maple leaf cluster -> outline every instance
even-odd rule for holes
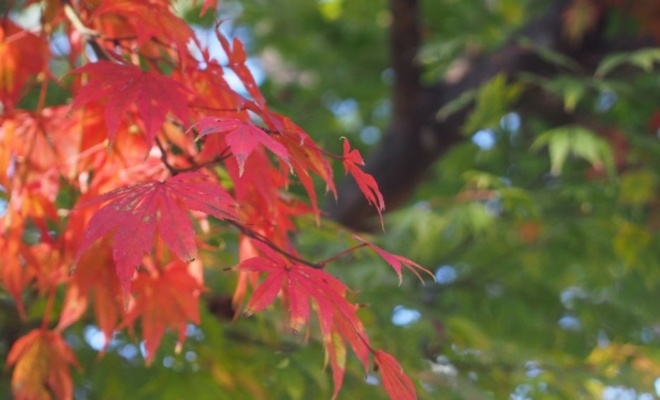
[[[307,326],[312,310],[316,313],[333,377],[336,398],[344,375],[347,345],[353,350],[368,372],[370,355],[381,372],[385,389],[396,399],[416,398],[414,386],[393,357],[372,347],[356,311],[358,307],[347,299],[348,287],[325,270],[333,259],[315,263],[299,255],[291,238],[296,231],[295,218],[310,214],[320,221],[313,175],[324,182],[328,191],[336,194],[329,158],[340,159],[380,214],[385,206],[375,180],[358,167],[363,164],[360,154],[345,141],[343,155],[332,155],[319,148],[307,134],[291,120],[270,110],[246,64],[246,51],[238,39],[229,40],[215,30],[229,62],[222,66],[199,44],[190,28],[173,12],[168,0],[47,1],[40,31],[28,31],[5,17],[0,19],[0,190],[7,204],[0,221],[0,247],[3,257],[0,282],[25,318],[24,295],[31,292],[49,299],[42,325],[14,343],[6,363],[14,366],[12,383],[15,399],[72,398],[73,388],[69,367],[79,365],[61,333],[92,310],[98,326],[109,340],[115,331],[140,324],[149,364],[166,331],[173,330],[183,342],[187,323],[199,323],[199,298],[204,289],[204,267],[198,259],[199,238],[195,234],[195,225],[210,230],[221,224],[233,226],[240,244],[238,265],[232,269],[239,276],[234,301],[239,306],[250,292],[244,315],[260,312],[279,298],[287,310],[291,329],[296,332]],[[416,272],[421,266],[356,237],[360,243],[349,251],[368,246],[386,259],[401,277],[401,264]],[[53,53],[53,32],[59,29],[67,35],[71,50],[62,57]],[[69,92],[72,103],[51,105],[45,100],[54,84]],[[65,77],[54,76],[48,61],[58,57],[70,67]],[[234,92],[224,77],[230,68],[242,82],[246,93]],[[307,191],[308,202],[283,194],[296,182]],[[35,91],[39,94],[36,108],[21,107],[23,98]],[[64,291],[60,315],[53,314],[54,299]],[[216,2],[206,0],[202,12],[211,10]]]

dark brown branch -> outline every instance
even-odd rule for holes
[[[322,269],[323,266],[306,260],[286,251],[282,249],[263,235],[245,226],[238,222],[228,219],[226,222],[238,229],[241,233],[250,238],[258,241],[264,244],[276,252],[284,256],[290,260],[303,265],[316,269]]]
[[[410,101],[418,96],[420,89],[420,68],[417,62],[417,55],[420,44],[419,9],[418,0],[390,0],[390,6],[392,21],[390,32],[390,40],[391,52],[390,57],[394,74],[394,83],[392,99],[393,103],[393,115],[406,119],[412,116],[415,101]]]
[[[464,67],[459,75],[431,86],[418,89],[416,80],[398,71],[400,78],[393,93],[393,103],[397,105],[397,96],[401,93],[418,93],[405,99],[410,104],[393,107],[391,123],[382,142],[366,159],[366,171],[374,176],[385,199],[386,209],[390,211],[400,206],[408,199],[431,165],[442,155],[465,138],[460,134],[470,110],[469,106],[443,119],[435,118],[438,110],[468,90],[473,90],[500,73],[511,79],[524,72],[548,76],[572,72],[545,60],[529,47],[520,45],[520,39],[525,38],[535,47],[553,50],[573,59],[584,73],[591,73],[601,58],[610,52],[634,49],[648,44],[648,40],[612,42],[604,39],[600,23],[578,43],[568,40],[562,30],[562,17],[571,0],[556,0],[545,13],[528,25],[495,54],[484,54],[463,60]],[[348,178],[338,186],[338,202],[329,201],[325,208],[330,217],[350,228],[360,230],[373,230],[378,225],[373,223],[374,209],[367,203],[353,179]],[[395,19],[392,27],[394,36],[401,39],[392,42],[393,52],[415,42],[411,39],[404,40],[407,34],[410,38],[416,37],[418,30],[416,23],[406,23],[397,15],[406,11],[405,5],[414,6],[414,1],[392,0]],[[544,115],[556,111],[560,119],[570,119],[560,106],[557,110],[548,110],[546,105],[538,95],[538,89],[532,88],[523,94],[519,107],[524,111],[538,112]],[[398,69],[414,68],[414,60],[409,64],[393,55],[393,62],[398,63]],[[410,32],[401,29],[407,28]]]
[[[167,155],[167,152],[164,146],[158,137],[155,137],[155,142],[161,153],[161,160],[164,165],[170,173],[172,176],[176,176],[180,171],[179,171],[169,163]]]

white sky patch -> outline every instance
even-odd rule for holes
[[[495,135],[493,131],[489,129],[483,129],[475,133],[472,138],[472,142],[478,146],[482,150],[488,150],[492,149],[495,145],[496,141]]]
[[[87,326],[84,331],[84,336],[85,340],[94,350],[98,351],[102,350],[105,346],[106,342],[106,338],[104,333],[95,326]]]
[[[214,28],[203,28],[196,26],[191,26],[202,48],[208,49],[210,57],[215,60],[221,65],[226,66],[228,62],[228,58],[221,45],[216,35]],[[224,78],[232,89],[243,96],[249,96],[240,78],[229,68],[223,68],[224,74]],[[257,85],[260,86],[266,78],[264,70],[261,66],[259,60],[254,57],[247,57],[246,65],[252,74]],[[190,44],[189,50],[195,59],[202,64],[200,68],[205,68],[202,61],[202,54],[194,45]],[[227,39],[231,44],[234,38],[221,26],[220,31]],[[246,38],[239,37],[245,44]]]
[[[421,313],[414,309],[410,309],[399,305],[394,308],[392,319],[392,323],[398,326],[404,326],[409,325],[414,322],[421,318]]]

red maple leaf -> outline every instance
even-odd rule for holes
[[[255,241],[255,246],[269,257],[254,257],[243,261],[237,266],[238,271],[263,272],[267,274],[265,280],[255,289],[243,315],[249,315],[262,310],[273,303],[278,294],[282,291],[284,301],[288,306],[291,327],[295,333],[307,322],[310,312],[310,300],[314,301],[324,340],[325,348],[333,370],[333,379],[335,386],[333,398],[338,394],[344,374],[346,349],[342,337],[346,339],[366,369],[368,365],[369,343],[363,327],[356,313],[357,307],[346,300],[345,295],[348,289],[344,284],[323,270],[300,264],[289,264],[263,244]]]
[[[78,92],[72,104],[72,110],[81,107],[88,103],[107,98],[107,102],[105,106],[105,116],[110,142],[113,142],[121,120],[134,102],[137,106],[137,110],[144,123],[147,146],[151,148],[154,140],[169,111],[171,111],[184,122],[188,119],[189,114],[185,95],[190,90],[181,83],[153,71],[144,72],[138,66],[117,64],[102,60],[76,69],[69,73],[90,73],[94,78]]]
[[[79,367],[73,352],[61,336],[57,333],[41,329],[36,329],[18,339],[13,345],[7,357],[7,366],[16,365],[12,377],[12,388],[16,399],[50,399],[53,393],[57,399],[73,399],[73,386],[70,373],[69,364]]]
[[[112,251],[110,245],[111,240],[107,238],[100,241],[89,251],[81,257],[77,271],[70,279],[64,299],[59,322],[55,329],[57,332],[61,332],[69,326],[79,320],[87,310],[91,301],[99,329],[104,333],[107,345],[109,345],[114,331],[116,330],[118,318],[122,313],[122,303],[119,294],[121,292],[119,279],[108,266],[112,265]]]
[[[358,150],[355,149],[351,150],[348,140],[344,137],[343,152],[343,165],[347,174],[350,173],[354,178],[359,188],[363,193],[367,199],[367,201],[375,206],[379,215],[383,229],[384,229],[382,213],[385,208],[384,200],[382,195],[374,178],[360,169],[359,165],[363,165],[365,164]]]
[[[375,359],[377,370],[380,370],[384,386],[391,399],[402,400],[417,400],[416,390],[413,383],[409,377],[404,372],[397,360],[389,354],[379,349],[375,354]]]
[[[114,237],[113,255],[124,296],[128,295],[133,271],[140,263],[144,254],[150,252],[156,228],[167,245],[176,256],[187,262],[196,258],[197,252],[192,223],[185,209],[201,211],[221,219],[235,219],[234,202],[227,192],[215,183],[205,181],[206,176],[198,171],[178,175],[163,182],[157,181],[142,183],[118,189],[78,206],[80,208],[111,201],[97,212],[91,219],[74,262],[77,263],[85,250],[94,242],[112,230],[115,230]]]
[[[207,135],[215,133],[226,134],[224,138],[225,142],[230,148],[235,157],[239,167],[239,177],[243,174],[245,162],[251,153],[256,149],[259,144],[262,144],[283,160],[288,163],[289,154],[286,148],[261,129],[253,124],[233,118],[217,117],[205,117],[198,121],[195,125],[199,130],[199,137],[203,137]]]
[[[168,3],[145,0],[105,0],[94,12],[91,19],[104,16],[118,16],[129,23],[136,33],[138,47],[155,38],[161,43],[176,44],[182,65],[185,61],[188,40],[195,40],[191,27],[169,10]],[[103,32],[114,34],[118,32]]]
[[[273,137],[284,145],[291,155],[291,165],[298,179],[307,192],[318,224],[320,223],[320,211],[317,205],[317,197],[311,174],[315,172],[326,184],[326,191],[331,191],[334,195],[336,200],[337,195],[333,179],[333,171],[328,161],[325,157],[322,150],[318,148],[311,138],[299,127],[292,122],[289,118],[272,113],[267,113],[265,120],[273,130],[277,131],[279,134]]]
[[[130,325],[139,317],[141,318],[143,336],[145,341],[146,357],[147,364],[151,363],[165,332],[168,327],[178,333],[178,346],[184,341],[188,323],[200,324],[199,309],[199,296],[204,286],[190,274],[186,265],[177,260],[164,267],[161,273],[151,276],[141,274],[134,284],[134,291],[136,295],[136,300],[126,315],[125,319],[118,327],[118,330]]]
[[[402,265],[410,269],[423,283],[423,279],[417,270],[420,270],[430,275],[435,281],[435,276],[430,271],[413,261],[402,256],[390,253],[379,247],[356,235],[353,235],[354,238],[364,243],[373,249],[386,261],[391,265],[398,275],[400,285],[402,281]]]
[[[265,107],[266,102],[258,87],[250,70],[245,64],[247,57],[245,50],[241,41],[236,37],[233,38],[232,46],[220,31],[219,27],[221,23],[216,24],[216,35],[222,46],[228,58],[228,65],[236,74],[238,76],[248,92],[260,107]]]

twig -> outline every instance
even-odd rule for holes
[[[243,225],[238,222],[230,220],[226,220],[229,224],[234,226],[242,233],[252,239],[257,240],[261,242],[273,250],[282,255],[293,261],[310,267],[316,269],[322,269],[324,266],[309,261],[292,254],[282,249],[273,243],[267,238],[261,234]]]
[[[369,245],[366,243],[361,243],[345,250],[325,260],[318,263],[318,265],[324,266],[329,263],[343,256],[344,255],[361,248]]]
[[[159,149],[161,153],[161,160],[172,176],[175,176],[181,172],[169,163],[166,150],[158,137],[156,137],[155,140],[156,144]]]
[[[81,34],[87,43],[89,44],[97,58],[100,60],[113,61],[113,59],[97,41],[96,38],[100,36],[99,32],[87,27],[82,21],[79,15],[70,3],[70,0],[62,0],[65,14],[67,18],[71,23],[76,31]]]

